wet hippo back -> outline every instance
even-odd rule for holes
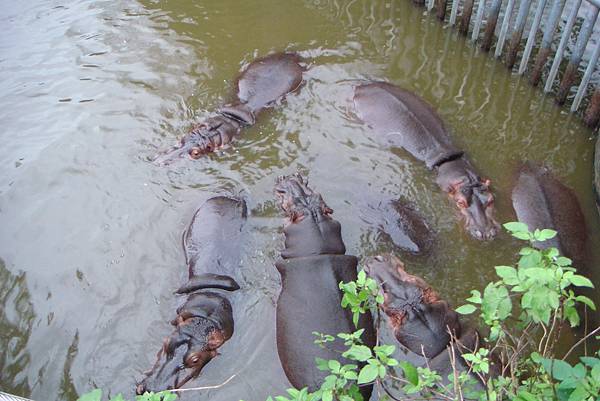
[[[338,287],[340,281],[348,282],[356,279],[357,257],[345,255],[322,255],[289,259],[278,262],[276,266],[281,276],[283,289],[278,300],[277,311],[277,345],[285,372],[291,384],[298,388],[308,386],[312,390],[317,389],[329,373],[316,369],[315,358],[340,360],[340,353],[346,349],[340,340],[328,344],[328,349],[323,349],[314,344],[315,336],[312,332],[317,332],[336,336],[338,332],[351,333],[356,330],[352,323],[352,315],[350,311],[340,307],[342,295]],[[373,342],[372,331],[368,329],[363,339],[368,344]],[[370,327],[371,321],[364,316],[359,323],[359,327]]]
[[[424,161],[429,169],[435,167],[443,160],[463,154],[453,146],[441,119],[433,109],[417,95],[393,85],[381,82],[375,82],[355,87],[354,104],[359,117],[376,131],[389,145],[403,148],[419,160]]]
[[[434,234],[425,220],[415,208],[415,207],[403,199],[398,199],[383,202],[375,206],[370,206],[361,211],[361,217],[363,221],[373,226],[392,241],[394,245],[406,252],[416,255],[424,254],[428,252],[431,248],[433,241]]]
[[[299,58],[296,54],[282,53],[278,53],[257,60],[248,66],[238,81],[238,91],[237,95],[240,101],[246,104],[251,110],[255,112],[265,107],[282,96],[296,89],[302,81],[303,68],[298,64]]]
[[[224,196],[218,196],[207,200],[194,216],[192,221],[183,235],[183,244],[186,260],[190,270],[190,276],[205,273],[207,269],[225,275],[236,277],[240,258],[240,246],[232,247],[228,244],[238,244],[242,242],[242,227],[245,221],[246,213],[246,203],[236,198]]]
[[[560,252],[573,260],[576,267],[582,267],[585,259],[587,235],[585,221],[577,198],[573,191],[559,181],[546,169],[527,162],[520,168],[518,177],[512,193],[513,206],[517,215],[518,220],[528,225],[530,230],[549,228],[558,231],[558,235],[554,238],[538,245],[544,248],[552,246],[558,248]]]

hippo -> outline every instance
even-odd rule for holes
[[[553,247],[558,249],[560,253],[572,259],[574,266],[579,268],[584,266],[587,255],[586,245],[587,241],[587,234],[584,216],[577,198],[574,192],[555,178],[547,168],[528,162],[520,166],[512,193],[512,201],[518,220],[526,224],[530,230],[549,228],[558,231],[557,236],[536,245],[542,248]]]
[[[470,235],[480,240],[487,240],[495,237],[499,226],[493,217],[494,209],[494,197],[490,190],[490,181],[479,177],[475,170],[465,157],[464,152],[453,145],[447,130],[438,114],[422,99],[413,93],[391,84],[382,82],[371,82],[356,86],[354,90],[354,106],[359,119],[374,131],[386,145],[404,149],[414,157],[425,163],[426,167],[437,172],[436,184],[449,195],[465,218],[465,226]]]
[[[367,223],[375,227],[385,236],[389,237],[393,244],[401,250],[414,255],[422,255],[427,253],[432,247],[434,235],[428,224],[415,207],[405,200],[401,198],[381,202],[375,207],[371,206],[361,211],[361,219]]]
[[[137,385],[136,393],[140,395],[147,391],[159,391],[179,388],[192,379],[197,377],[206,364],[218,354],[217,350],[232,337],[234,330],[233,312],[230,301],[232,293],[240,288],[237,281],[242,239],[242,230],[247,214],[245,201],[236,197],[216,196],[209,199],[198,209],[183,236],[183,245],[189,280],[175,292],[186,297],[186,301],[177,310],[177,316],[172,322],[176,329],[165,339],[152,369],[145,373],[144,379]]]
[[[276,53],[255,60],[246,67],[237,80],[237,91],[234,101],[218,109],[216,115],[209,117],[201,123],[197,125],[186,135],[181,140],[179,145],[160,155],[155,158],[155,163],[161,165],[167,164],[178,158],[188,155],[193,159],[197,159],[227,145],[241,132],[242,128],[253,125],[259,112],[281,99],[287,94],[296,90],[302,84],[304,68],[299,64],[301,57],[292,53]]]
[[[316,391],[328,373],[316,369],[315,357],[327,360],[336,359],[343,363],[350,363],[339,355],[347,348],[339,338],[325,349],[315,346],[313,332],[335,335],[339,333],[350,333],[364,328],[362,339],[367,346],[372,347],[376,341],[371,316],[366,314],[360,317],[358,327],[354,327],[351,311],[341,307],[342,294],[338,283],[357,280],[357,257],[344,254],[346,250],[341,234],[341,224],[331,217],[333,210],[327,206],[321,195],[309,188],[306,180],[300,174],[278,177],[274,188],[280,206],[286,217],[284,229],[285,239],[285,248],[281,253],[282,259],[275,264],[281,276],[281,289],[276,308],[276,333],[278,354],[285,373],[291,384],[298,389],[308,387],[309,391]],[[360,388],[364,398],[368,399],[372,390],[371,385]]]
[[[385,302],[378,307],[387,316],[394,335],[398,342],[411,353],[422,356],[430,369],[434,370],[444,378],[453,371],[452,362],[452,355],[474,352],[479,347],[479,334],[475,329],[462,326],[457,313],[451,309],[447,302],[441,299],[437,292],[422,279],[406,272],[405,267],[401,260],[390,254],[368,258],[365,264],[365,272],[378,283],[383,292]],[[456,366],[458,370],[468,371],[469,367],[464,359],[456,357]]]

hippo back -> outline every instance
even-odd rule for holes
[[[413,93],[387,83],[377,82],[357,86],[355,89],[354,102],[359,118],[376,131],[389,145],[403,148],[419,160],[424,161],[429,169],[434,168],[442,162],[451,158],[459,156],[463,153],[456,149],[452,144],[442,121],[436,112],[422,99]]]
[[[516,184],[512,193],[513,206],[517,215],[518,220],[528,225],[530,230],[549,228],[558,231],[558,235],[554,238],[539,244],[541,248],[554,247],[558,248],[560,252],[573,260],[576,267],[581,267],[585,260],[587,235],[584,217],[575,193],[551,175],[548,170],[530,163],[525,163],[520,169]]]
[[[254,61],[246,68],[238,80],[238,97],[241,102],[246,104],[254,112],[264,108],[284,95],[296,89],[302,81],[303,68],[298,64],[299,58],[297,55],[288,53],[277,53]]]
[[[208,273],[214,273],[236,277],[237,268],[240,260],[240,246],[229,246],[233,244],[240,244],[242,240],[242,228],[247,214],[245,202],[239,198],[224,196],[216,196],[206,201],[195,214],[189,226],[183,234],[183,246],[187,263],[190,270],[190,276]]]
[[[339,332],[352,333],[357,329],[353,327],[351,310],[340,308],[342,294],[337,286],[341,280],[345,282],[357,280],[357,257],[345,255],[320,255],[282,260],[275,264],[281,275],[282,289],[277,305],[276,323],[278,352],[285,372],[292,385],[299,389],[308,386],[310,391],[318,389],[328,373],[316,368],[315,358],[343,360],[338,353],[347,349],[340,339],[328,344],[328,349],[321,348],[314,344],[315,332],[336,336]],[[370,314],[364,314],[359,321],[359,328],[365,329],[362,340],[371,347],[375,345],[375,337]]]

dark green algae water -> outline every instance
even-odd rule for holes
[[[197,206],[214,192],[243,193],[251,211],[241,267],[246,281],[235,306],[236,333],[193,385],[215,385],[236,374],[226,387],[183,397],[193,399],[262,400],[269,394],[279,394],[288,386],[275,352],[274,307],[280,284],[274,263],[283,244],[280,214],[271,195],[275,176],[299,170],[308,174],[312,185],[321,192],[342,225],[348,252],[363,257],[394,248],[359,216],[372,203],[401,196],[414,204],[435,230],[435,247],[427,257],[402,256],[411,272],[421,275],[454,305],[494,278],[493,265],[513,262],[520,243],[504,234],[486,244],[466,236],[453,206],[434,184],[434,175],[405,153],[381,148],[355,119],[351,110],[352,84],[358,79],[384,79],[413,90],[434,105],[451,129],[454,142],[463,148],[483,176],[491,178],[497,201],[497,219],[502,222],[516,219],[509,200],[514,171],[521,161],[532,160],[548,165],[560,179],[576,191],[588,222],[590,257],[587,273],[599,284],[600,228],[591,190],[594,135],[524,81],[509,75],[504,66],[479,51],[407,1],[151,1],[55,2],[36,0],[28,2],[3,2],[0,13],[4,33],[0,37],[0,163],[0,301],[0,389],[39,400],[72,400],[95,386],[131,395],[139,372],[150,367],[179,301],[172,293],[187,275],[179,238]],[[197,162],[183,161],[164,169],[147,162],[159,150],[169,146],[218,105],[228,100],[237,71],[256,57],[281,50],[298,51],[307,60],[306,84],[278,107],[268,112],[229,149]]]

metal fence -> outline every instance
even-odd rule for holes
[[[0,392],[0,401],[32,401],[32,400],[8,394],[1,391]]]
[[[489,51],[495,43],[494,56],[498,58],[503,57],[507,67],[519,74],[529,73],[529,79],[532,85],[538,85],[545,74],[544,92],[551,92],[558,85],[555,94],[557,103],[563,104],[576,88],[570,108],[571,112],[578,111],[587,92],[591,93],[587,107],[583,114],[584,123],[593,127],[598,126],[600,115],[600,87],[589,88],[592,75],[597,67],[600,54],[600,39],[590,40],[599,14],[600,0],[583,0],[588,3],[582,8],[582,0],[575,0],[570,4],[570,11],[565,8],[566,0],[540,0],[532,7],[533,0],[480,0],[475,5],[475,0],[413,0],[416,4],[426,6],[430,13],[434,11],[440,21],[446,21],[474,42],[479,42],[482,50]],[[564,57],[572,35],[576,35],[575,44],[570,49],[570,56]],[[557,79],[563,60],[568,63],[562,72],[562,79]],[[581,65],[585,54],[590,55],[586,65]],[[523,43],[525,29],[529,25],[529,29],[525,43]],[[579,18],[581,23],[578,33],[575,28]],[[533,49],[537,49],[536,58],[532,59]],[[580,8],[584,15],[582,22],[579,16]],[[565,18],[561,18],[565,12],[569,12]],[[561,20],[564,24],[560,30],[559,26]],[[548,64],[553,53],[552,63]],[[560,41],[556,44],[560,32]],[[474,18],[471,17],[476,7]],[[519,54],[521,57],[517,67]]]

